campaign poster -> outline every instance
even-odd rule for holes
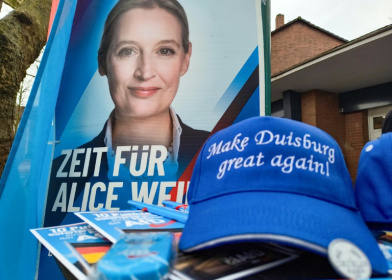
[[[165,200],[169,200],[186,203],[186,193],[192,173],[194,162],[205,140],[216,131],[249,117],[260,115],[260,96],[265,87],[259,82],[265,67],[260,67],[260,57],[270,50],[262,45],[263,30],[261,26],[261,15],[266,3],[260,0],[183,0],[177,1],[109,0],[80,0],[77,4],[59,91],[54,120],[55,145],[48,186],[44,218],[44,227],[80,222],[73,212],[107,210],[117,211],[130,209],[127,201],[132,200],[159,205]]]

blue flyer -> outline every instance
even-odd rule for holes
[[[148,212],[144,212],[139,210],[124,210],[122,211],[106,211],[84,212],[80,212],[74,213],[80,218],[91,226],[112,242],[115,243],[119,240],[124,233],[136,232],[155,232],[162,231],[181,232],[185,224]]]
[[[66,269],[70,273],[80,280],[88,279],[88,275],[94,269],[94,265],[102,258],[111,247],[112,243],[92,227],[86,223],[78,223],[65,226],[58,226],[46,228],[32,229],[31,231],[34,235]]]

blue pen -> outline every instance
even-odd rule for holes
[[[128,204],[138,209],[142,210],[146,209],[148,212],[165,217],[171,219],[173,219],[179,222],[185,223],[186,222],[188,217],[188,213],[182,212],[159,206],[145,203],[132,200],[128,200]]]
[[[165,207],[177,210],[178,211],[184,212],[188,213],[189,211],[189,206],[186,204],[181,203],[167,200],[165,200],[161,202]]]

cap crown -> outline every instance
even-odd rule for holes
[[[368,142],[362,150],[358,166],[355,191],[357,203],[359,209],[365,221],[371,223],[381,223],[392,224],[392,163],[391,159],[392,153],[392,132],[381,135],[379,139]]]
[[[351,209],[356,209],[352,183],[339,146],[331,136],[316,127],[292,120],[272,117],[254,117],[218,132],[211,136],[202,149],[195,166],[188,195],[188,203],[192,204],[227,194],[242,192],[284,192],[308,196],[316,198]]]

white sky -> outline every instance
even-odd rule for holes
[[[275,30],[275,19],[277,14],[283,14],[285,19],[285,24],[295,19],[299,16],[315,25],[328,31],[338,36],[348,40],[352,40],[385,26],[392,24],[392,0],[271,0],[271,31]]]
[[[0,14],[0,19],[2,18],[12,10],[12,8],[10,8],[7,4],[3,3]]]

